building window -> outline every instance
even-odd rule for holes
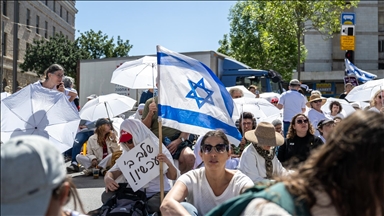
[[[36,16],[36,33],[39,34],[39,16]]]
[[[53,3],[53,11],[56,12],[56,0],[54,0]]]
[[[60,4],[60,17],[62,17],[62,6]]]
[[[48,0],[45,0],[45,5],[49,6],[48,5]]]
[[[28,30],[30,27],[30,11],[28,8],[27,11],[26,23]]]
[[[48,38],[48,23],[49,22],[45,21],[45,32],[44,37],[47,38]]]
[[[4,33],[4,35],[2,39],[3,39],[2,44],[3,44],[2,51],[2,56],[6,56],[7,55],[6,50],[7,52],[7,38],[8,34],[6,33]]]
[[[56,32],[56,30],[54,26],[53,27],[53,36],[55,36]]]
[[[7,0],[3,0],[5,1],[1,1],[3,2],[2,7],[3,11],[2,9],[2,14],[5,16],[7,16]]]
[[[380,53],[384,52],[384,40],[379,40],[378,43],[378,52]]]
[[[66,21],[68,24],[69,20],[69,13],[70,12],[66,11]]]

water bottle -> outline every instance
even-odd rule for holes
[[[167,137],[165,137],[163,143],[166,147],[167,146],[171,143],[171,140]]]

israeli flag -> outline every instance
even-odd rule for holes
[[[159,95],[158,100],[158,112],[164,126],[174,128],[184,132],[201,135],[213,130],[220,129],[226,134],[231,144],[238,145],[241,139],[241,135],[233,122],[232,117],[237,111],[236,106],[230,95],[222,83],[208,67],[199,61],[172,51],[166,49],[157,45],[158,76],[159,82],[158,91]]]
[[[358,68],[352,63],[347,59],[345,59],[345,61],[346,71],[347,75],[355,75],[358,79],[361,82],[365,82],[377,78],[377,75],[367,72]]]

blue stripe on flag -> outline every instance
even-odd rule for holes
[[[171,66],[180,67],[195,71],[199,73],[203,73],[208,72],[211,77],[216,83],[220,90],[221,95],[225,105],[227,112],[228,113],[230,117],[232,117],[234,109],[234,103],[230,95],[226,89],[224,85],[219,79],[212,71],[211,69],[201,62],[194,59],[191,59],[201,64],[206,70],[207,71],[200,71],[196,70],[196,68],[187,61],[179,57],[167,54],[168,53],[158,52],[157,55],[157,61],[158,65],[166,65]],[[165,59],[169,57],[176,59],[178,61],[169,61]]]
[[[179,122],[180,123],[196,126],[213,130],[220,129],[224,131],[224,133],[230,135],[236,139],[241,140],[242,138],[240,133],[236,127],[228,125],[229,124],[224,123],[213,117],[202,113],[189,110],[180,109],[174,108],[170,106],[162,105],[158,104],[161,115],[161,117]]]

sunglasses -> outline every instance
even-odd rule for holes
[[[321,100],[317,100],[315,101],[311,102],[313,103],[318,103],[323,101]]]
[[[377,97],[380,99],[382,99],[382,96],[380,95]]]
[[[298,120],[295,122],[299,124],[308,123],[308,120],[300,120],[302,119]]]
[[[213,147],[217,153],[224,153],[225,151],[229,151],[229,146],[225,144],[218,144],[215,146],[210,145],[208,144],[204,144],[203,146],[202,144],[201,151],[204,152],[206,154],[210,153],[212,151]]]

